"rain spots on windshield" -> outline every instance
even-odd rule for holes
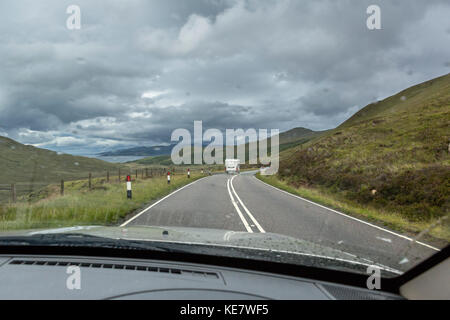
[[[80,64],[86,64],[86,59],[85,59],[81,57],[77,57],[76,60],[77,63]]]

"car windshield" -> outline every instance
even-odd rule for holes
[[[449,203],[450,183],[450,5],[447,0],[359,1],[294,0],[98,1],[50,1],[4,0],[0,1],[0,246],[71,244],[104,247],[141,248],[211,254],[361,273],[380,267],[383,277],[399,276],[449,245],[450,235]]]

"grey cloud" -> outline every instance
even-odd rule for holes
[[[173,128],[191,128],[194,120],[203,120],[205,128],[277,128],[284,130],[300,125],[319,130],[336,126],[361,107],[422,81],[447,73],[450,53],[450,6],[448,1],[377,0],[382,12],[382,31],[369,31],[365,25],[367,7],[373,1],[215,0],[183,1],[146,1],[142,0],[97,2],[86,0],[77,1],[82,13],[82,30],[70,31],[65,28],[66,8],[72,1],[3,0],[0,4],[0,120],[1,132],[21,141],[59,150],[80,153],[125,146],[168,142]]]

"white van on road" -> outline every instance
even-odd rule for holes
[[[238,159],[226,159],[225,162],[225,170],[227,174],[232,174],[239,173],[240,171],[240,160]]]

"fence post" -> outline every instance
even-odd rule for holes
[[[91,178],[92,180],[92,175],[93,174],[89,173],[89,179],[88,186],[89,184],[89,189],[90,191],[92,187]]]
[[[148,177],[148,168],[145,168],[145,175],[147,179]]]
[[[12,202],[15,203],[16,201],[16,186],[13,182],[13,184],[11,184],[11,194]]]
[[[106,179],[109,184],[109,171],[107,171],[107,178]]]
[[[121,172],[120,167],[118,173],[118,179],[120,183],[121,180]]]
[[[136,180],[138,177],[138,171],[136,168],[135,172]]]
[[[63,196],[64,196],[64,181],[62,178],[61,183],[60,195]]]

